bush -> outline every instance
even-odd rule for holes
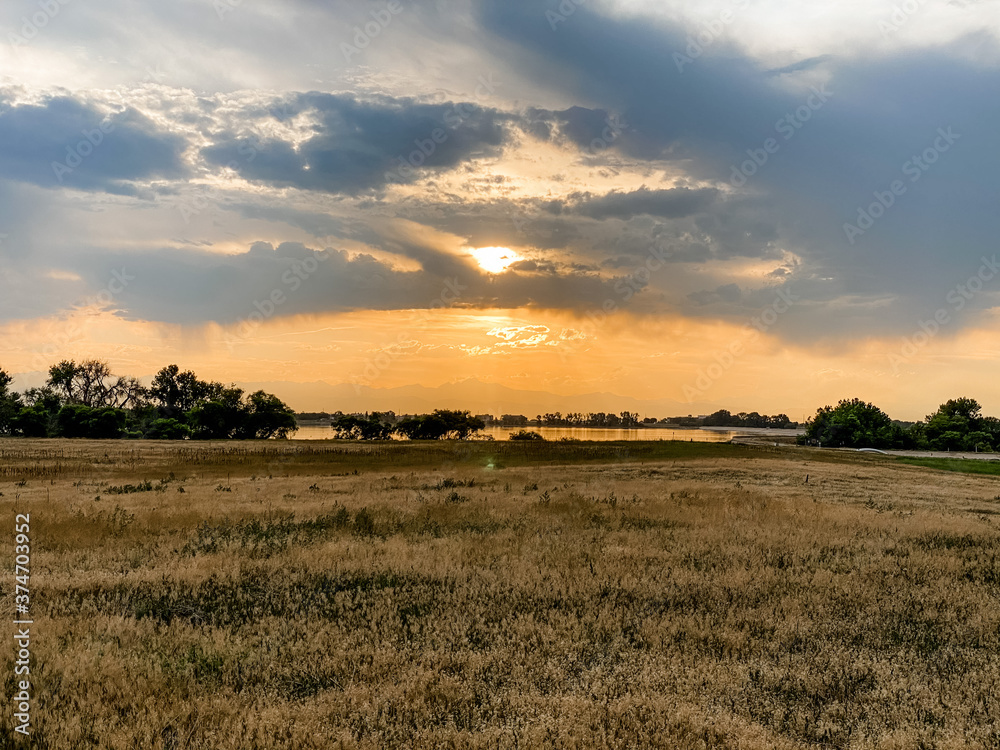
[[[127,419],[127,414],[124,410],[109,408],[94,409],[86,406],[75,404],[67,404],[60,409],[56,417],[57,436],[70,438],[111,439],[121,438],[125,430]]]
[[[393,429],[391,425],[383,422],[375,415],[368,417],[360,417],[352,415],[342,415],[335,420],[332,425],[335,431],[337,439],[372,440],[390,440]]]
[[[147,439],[164,440],[179,440],[191,437],[191,429],[184,423],[175,419],[157,419],[151,425],[145,436]]]
[[[41,438],[48,437],[50,433],[50,425],[52,421],[52,415],[43,405],[36,405],[29,408],[22,409],[11,421],[11,429],[14,435],[32,438]]]
[[[514,441],[544,441],[545,439],[540,433],[533,431],[523,429],[509,434],[509,440]]]

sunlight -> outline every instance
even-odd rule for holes
[[[504,272],[512,264],[522,258],[509,248],[501,247],[485,247],[473,249],[470,252],[479,264],[481,268],[490,273],[498,274]]]

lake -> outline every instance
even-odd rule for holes
[[[546,440],[558,440],[562,438],[597,441],[681,440],[699,442],[726,442],[736,435],[753,435],[757,436],[795,434],[795,431],[779,430],[719,430],[650,428],[628,429],[543,427],[528,427],[527,429],[540,433]],[[297,440],[313,440],[332,439],[333,429],[327,426],[310,425],[302,426],[291,438]],[[490,427],[481,432],[499,441],[507,440],[510,433],[521,428],[499,427]]]

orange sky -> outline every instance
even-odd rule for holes
[[[12,372],[31,372],[62,358],[107,357],[116,372],[149,375],[172,361],[207,378],[239,381],[354,382],[382,389],[417,383],[433,387],[469,377],[526,390],[543,390],[566,395],[608,391],[650,400],[669,399],[683,403],[714,404],[735,411],[786,412],[795,420],[810,416],[817,406],[856,396],[877,403],[897,419],[920,419],[946,399],[968,394],[1000,414],[1000,387],[991,375],[997,354],[998,326],[964,331],[957,339],[939,335],[924,343],[919,334],[912,349],[904,350],[904,339],[865,340],[848,350],[834,348],[824,351],[790,346],[771,336],[729,324],[615,314],[600,322],[563,313],[528,310],[463,311],[446,308],[424,317],[423,311],[366,312],[280,319],[251,328],[211,326],[196,328],[123,321],[105,313],[5,325],[0,331]]]

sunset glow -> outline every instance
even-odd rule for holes
[[[518,255],[508,248],[498,247],[485,247],[483,248],[472,249],[471,253],[482,269],[490,273],[496,274],[501,273],[508,269],[511,264],[522,259]]]
[[[120,50],[113,59],[90,55],[69,5],[24,46],[0,48],[0,141],[0,361],[20,386],[39,384],[52,361],[90,356],[107,358],[114,369],[148,379],[166,363],[197,366],[221,381],[269,381],[282,394],[314,381],[381,389],[410,385],[438,388],[460,378],[560,395],[600,392],[643,401],[656,416],[717,408],[807,412],[849,394],[885,400],[899,417],[920,417],[945,397],[972,390],[988,412],[1000,411],[997,379],[972,377],[993,362],[1000,298],[994,194],[1000,154],[990,123],[1000,122],[1000,48],[987,4],[924,5],[889,34],[890,11],[873,5],[789,14],[777,4],[605,2],[563,4],[569,15],[526,2],[473,2],[446,9],[427,4],[374,15],[346,3],[225,3],[196,22],[147,5],[134,23],[157,30],[154,46],[121,28],[119,0],[101,0],[100,48]],[[32,17],[36,4],[12,0],[11,18]]]

